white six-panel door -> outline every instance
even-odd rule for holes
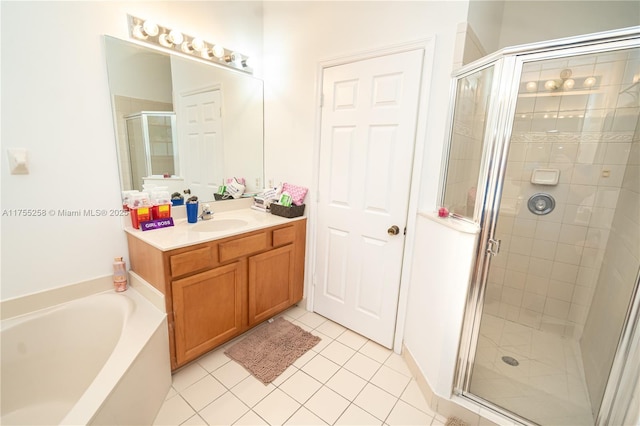
[[[219,89],[184,94],[179,97],[178,128],[180,136],[180,172],[185,180],[185,187],[190,189],[193,195],[197,195],[200,200],[212,200],[217,186],[222,183],[224,176],[224,150],[222,134],[221,94]]]
[[[324,69],[319,172],[317,234],[313,310],[389,348],[393,345],[410,188],[422,65],[425,50],[417,49],[331,67]],[[400,231],[395,235],[389,235],[394,225]]]

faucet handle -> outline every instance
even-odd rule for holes
[[[204,220],[208,220],[212,218],[213,217],[213,213],[210,208],[209,204],[203,204],[202,207],[202,212],[200,216],[200,218]]]

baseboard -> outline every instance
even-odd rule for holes
[[[432,389],[413,356],[406,346],[403,345],[402,352],[402,356],[406,363],[412,375],[415,379],[430,409],[444,417],[456,417],[462,420],[470,426],[481,426],[497,425],[499,424],[481,415],[482,407],[473,405],[472,403],[464,401],[454,395],[451,399],[444,398],[436,394]]]

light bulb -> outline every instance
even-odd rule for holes
[[[194,50],[198,51],[202,51],[205,50],[206,46],[206,45],[203,39],[199,38],[194,38],[191,42],[191,46]]]
[[[179,31],[171,30],[168,35],[165,33],[160,35],[159,42],[164,46],[170,48],[174,46],[182,43],[184,39],[183,35]]]
[[[152,21],[148,20],[143,23],[142,30],[149,36],[153,37],[157,36],[159,32],[159,28],[157,24]]]
[[[182,33],[176,30],[171,30],[169,34],[168,38],[171,43],[176,45],[182,43],[184,39]]]
[[[235,65],[240,66],[242,66],[242,55],[236,52],[233,52],[231,55],[231,59]]]
[[[570,90],[574,88],[575,84],[575,82],[573,79],[569,78],[570,79],[565,80],[563,84],[563,88],[566,90]]]
[[[137,25],[133,28],[132,33],[132,34],[135,38],[142,39],[146,39],[147,37],[141,25]]]
[[[169,39],[168,38],[168,34],[164,33],[160,35],[158,39],[159,43],[165,47],[171,48],[173,45]]]
[[[587,77],[584,81],[583,86],[589,88],[593,87],[596,83],[596,78],[594,77]]]
[[[151,21],[146,21],[141,25],[137,25],[133,28],[132,32],[133,36],[139,39],[143,40],[148,38],[149,36],[154,37],[159,33],[159,29],[158,25]]]
[[[548,80],[547,82],[546,80],[544,87],[548,90],[555,90],[558,88],[557,83],[553,80]]]
[[[535,92],[537,89],[537,82],[533,81],[529,82],[527,82],[525,87],[528,92]]]
[[[222,46],[215,44],[212,48],[212,54],[217,58],[223,58],[224,54],[224,49]]]
[[[199,38],[195,38],[190,41],[184,41],[181,46],[181,50],[186,53],[192,53],[195,51],[201,52],[205,50],[206,46],[204,41]]]

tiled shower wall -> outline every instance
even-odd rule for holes
[[[492,260],[486,296],[485,312],[539,329],[566,336],[581,337],[600,271],[600,266],[608,240],[639,114],[638,102],[631,92],[624,92],[638,71],[638,59],[624,51],[616,54],[584,57],[546,63],[528,63],[523,70],[522,83],[536,81],[541,92],[533,95],[522,90],[517,103],[496,237],[502,240],[501,253]],[[559,79],[560,71],[570,68],[577,82],[587,76],[596,76],[598,84],[590,89],[578,87],[566,92],[545,92],[540,87],[548,79]],[[556,199],[555,209],[548,215],[538,216],[528,211],[527,200],[537,192],[549,193]],[[531,184],[531,173],[536,168],[560,169],[559,183],[554,186]],[[623,85],[612,83],[626,81]]]

